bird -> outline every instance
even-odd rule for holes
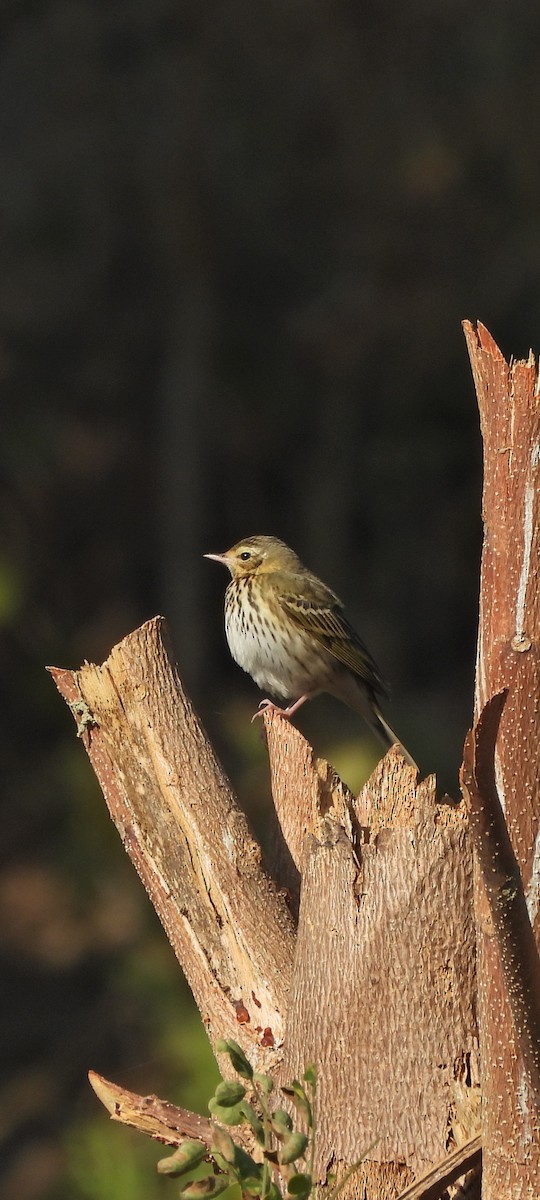
[[[262,700],[254,718],[272,710],[289,720],[306,701],[322,693],[330,693],[361,715],[386,749],[397,743],[407,762],[416,769],[416,763],[384,718],[379,707],[378,696],[388,696],[388,691],[368,650],[345,616],[343,603],[331,589],[304,566],[295,552],[277,537],[261,535],[246,537],[224,553],[203,555],[226,566],[232,577],[225,594],[225,632],[231,655],[238,665],[252,677],[261,690],[288,703],[282,708],[270,698]]]

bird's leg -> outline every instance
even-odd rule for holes
[[[285,708],[281,708],[269,699],[262,700],[259,705],[257,711],[252,718],[252,722],[258,717],[262,716],[266,712],[272,711],[289,720],[305,701],[306,702],[310,697],[306,694],[300,697],[294,704],[290,705]]]

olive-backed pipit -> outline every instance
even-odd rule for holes
[[[271,707],[289,719],[305,701],[323,692],[330,693],[360,713],[386,748],[398,742],[409,764],[416,765],[382,715],[376,697],[387,693],[372,657],[344,615],[342,602],[325,584],[303,566],[296,554],[284,542],[269,536],[252,536],[238,543],[225,553],[205,555],[229,567],[232,578],[225,595],[225,627],[228,644],[233,658],[255,681],[260,688],[274,696],[294,702],[281,709],[269,699],[261,701],[258,714]]]

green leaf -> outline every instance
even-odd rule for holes
[[[292,1119],[289,1113],[283,1109],[276,1109],[271,1115],[271,1124],[274,1131],[279,1137],[283,1137],[292,1131],[293,1125]]]
[[[221,1193],[229,1186],[230,1182],[228,1175],[222,1174],[220,1175],[212,1175],[200,1180],[196,1180],[189,1184],[180,1192],[180,1196],[185,1200],[207,1200]]]
[[[265,1095],[269,1095],[273,1091],[274,1085],[272,1078],[265,1074],[255,1072],[253,1076],[253,1081],[262,1092]]]
[[[240,1185],[236,1181],[230,1184],[222,1191],[220,1191],[220,1200],[242,1200],[242,1190]]]
[[[212,1124],[212,1130],[213,1132],[211,1150],[212,1154],[219,1153],[226,1163],[230,1164],[234,1163],[235,1155],[235,1144],[230,1134],[220,1126],[216,1124]]]
[[[217,1086],[214,1095],[216,1102],[223,1107],[232,1107],[238,1104],[244,1097],[246,1093],[245,1087],[237,1081],[233,1080],[222,1080]]]
[[[289,1087],[282,1087],[282,1091],[292,1102],[295,1107],[304,1117],[310,1129],[313,1124],[313,1117],[311,1105],[306,1094],[305,1090],[299,1080],[295,1079]]]
[[[216,1051],[219,1053],[224,1053],[228,1055],[234,1069],[241,1077],[252,1080],[254,1072],[244,1052],[238,1043],[233,1039],[220,1039],[216,1044]]]
[[[289,1164],[295,1162],[298,1158],[303,1157],[308,1144],[308,1139],[306,1135],[296,1131],[289,1134],[284,1140],[279,1153],[279,1159],[282,1164]]]
[[[213,1096],[208,1103],[209,1112],[216,1120],[225,1125],[230,1126],[240,1125],[246,1120],[240,1104],[232,1107],[224,1107],[217,1102]]]
[[[207,1154],[207,1149],[202,1143],[188,1140],[181,1144],[173,1154],[160,1160],[157,1165],[157,1171],[161,1174],[175,1176],[180,1176],[188,1172],[201,1163]]]
[[[317,1074],[315,1064],[309,1063],[304,1072],[303,1077],[304,1082],[308,1083],[315,1087],[317,1082]]]
[[[289,1195],[303,1198],[309,1196],[312,1185],[312,1180],[310,1174],[298,1173],[291,1176],[287,1184],[287,1190]]]
[[[262,1165],[255,1162],[254,1159],[241,1147],[235,1144],[235,1151],[234,1168],[237,1172],[242,1185],[246,1179],[257,1177],[262,1184]]]
[[[212,1125],[213,1134],[211,1152],[220,1167],[224,1164],[222,1169],[227,1170],[231,1168],[239,1176],[240,1180],[256,1175],[261,1176],[262,1168],[242,1147],[236,1144],[228,1132],[217,1125]]]
[[[256,1176],[248,1177],[242,1177],[241,1184],[242,1192],[246,1193],[251,1196],[256,1197],[261,1196],[262,1188],[262,1179],[260,1175]],[[279,1200],[282,1200],[281,1195]]]
[[[264,1135],[264,1127],[260,1119],[258,1114],[251,1104],[244,1100],[239,1107],[244,1114],[247,1122],[253,1130],[259,1144],[264,1145],[265,1138]]]
[[[283,1200],[281,1192],[278,1186],[273,1181],[269,1187],[266,1193],[266,1200]]]

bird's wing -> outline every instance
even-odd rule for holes
[[[373,691],[386,695],[387,689],[369,652],[344,615],[341,601],[326,585],[310,576],[308,583],[302,580],[297,593],[279,589],[279,601],[287,615],[302,629],[347,668],[362,679]]]

